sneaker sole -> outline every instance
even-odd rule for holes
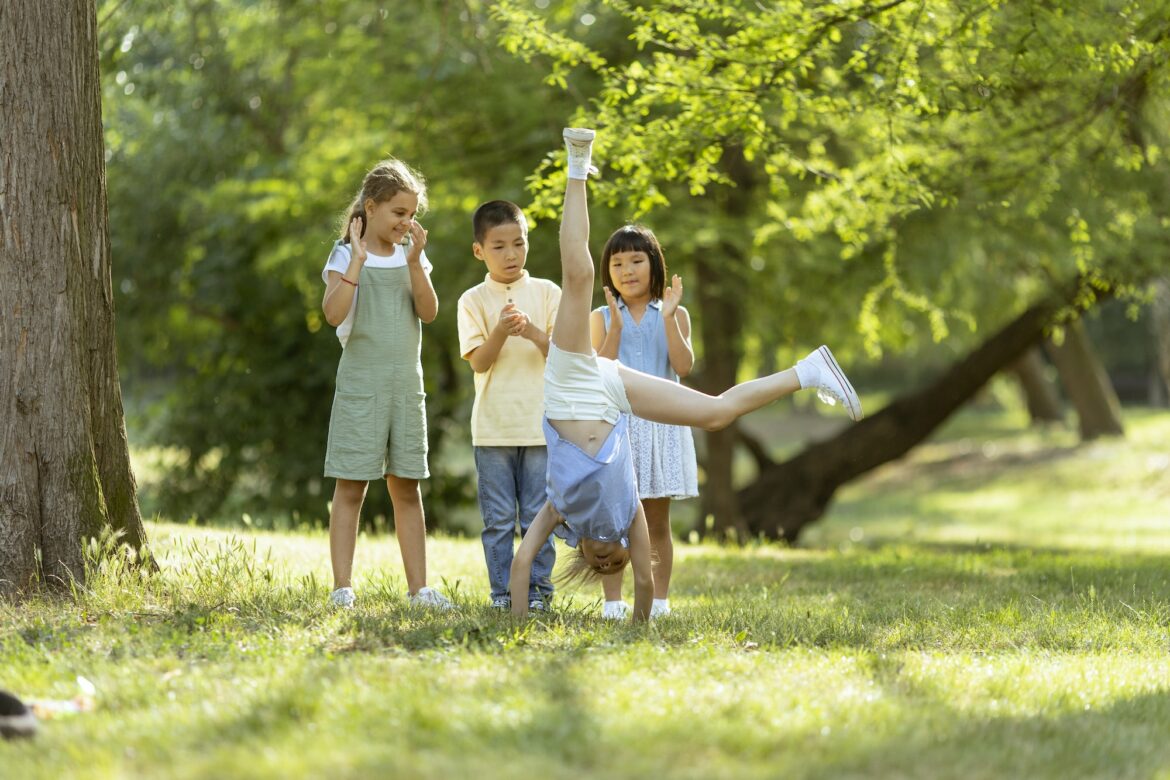
[[[817,350],[846,391],[845,404],[846,410],[852,421],[859,421],[864,416],[858,396],[828,347],[823,345]]]
[[[594,130],[581,128],[564,128],[563,134],[564,139],[574,142],[590,142],[594,140],[596,134]]]

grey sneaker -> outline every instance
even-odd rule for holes
[[[605,601],[603,607],[601,617],[608,620],[621,620],[629,617],[632,611],[632,607],[627,603],[623,601]]]
[[[343,587],[335,590],[331,593],[329,601],[331,606],[335,608],[345,609],[349,609],[353,607],[356,599],[353,589],[350,587]]]
[[[592,143],[596,135],[594,130],[579,128],[566,128],[562,131],[566,146],[568,161],[568,176],[572,179],[586,180],[590,174],[597,175],[598,169],[591,164]]]
[[[817,390],[817,395],[820,400],[831,406],[841,402],[852,421],[858,421],[864,417],[858,396],[827,346],[823,345],[810,354],[801,362],[808,366],[816,367],[818,379],[810,385]]]
[[[511,600],[507,597],[499,597],[492,600],[491,608],[500,611],[508,611],[511,607]]]
[[[529,610],[533,612],[540,612],[542,613],[550,611],[548,605],[544,599],[539,597],[532,597],[529,602]]]
[[[409,600],[412,606],[415,606],[444,611],[453,609],[454,605],[444,596],[432,588],[428,587],[423,587],[416,593],[410,596]]]

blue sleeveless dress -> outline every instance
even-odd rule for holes
[[[635,472],[637,476],[639,498],[689,498],[698,496],[697,467],[693,436],[690,428],[652,422],[631,415],[629,433]],[[664,323],[661,313],[661,299],[649,303],[640,323],[635,323],[624,301],[618,300],[623,322],[618,359],[625,366],[675,382],[680,380],[670,365]],[[602,313],[607,332],[610,326],[610,313],[608,305],[596,309]]]

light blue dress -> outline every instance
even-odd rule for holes
[[[630,437],[634,467],[637,477],[639,498],[690,498],[698,495],[697,465],[691,428],[651,422],[635,416],[630,417]],[[680,380],[670,364],[664,321],[661,314],[662,300],[654,300],[649,303],[640,323],[635,323],[624,301],[619,299],[618,305],[623,321],[618,359],[625,366],[675,382]],[[610,326],[609,306],[597,308],[602,314],[607,332]]]

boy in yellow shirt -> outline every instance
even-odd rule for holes
[[[461,355],[469,362],[474,372],[475,399],[472,412],[472,440],[478,477],[478,501],[484,525],[481,536],[491,587],[492,607],[503,610],[510,609],[509,582],[517,525],[523,535],[546,500],[546,445],[542,430],[544,366],[561,291],[553,281],[531,277],[524,268],[528,250],[527,222],[518,205],[497,199],[480,205],[473,214],[473,254],[487,266],[484,282],[466,291],[458,301],[458,329]],[[553,591],[551,572],[556,558],[552,542],[548,539],[534,559],[528,609],[540,611],[547,609]]]

